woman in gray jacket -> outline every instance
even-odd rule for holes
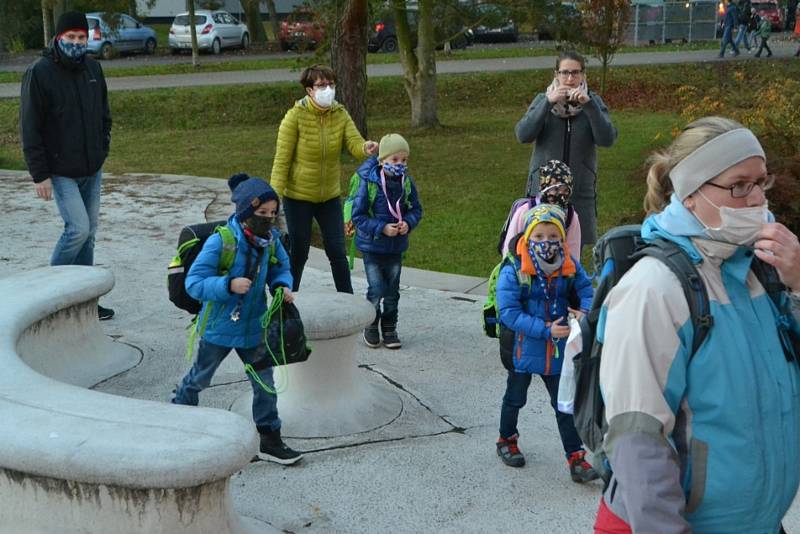
[[[533,197],[539,189],[538,169],[549,160],[561,160],[569,166],[574,176],[572,202],[578,215],[582,232],[582,246],[596,242],[596,181],[597,163],[595,146],[611,147],[617,136],[617,131],[611,122],[608,110],[600,96],[588,89],[585,78],[585,60],[579,53],[566,51],[560,54],[557,60],[554,80],[545,92],[537,95],[515,128],[516,136],[520,143],[535,143],[529,170],[527,194]]]

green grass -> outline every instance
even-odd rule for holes
[[[440,118],[445,127],[428,130],[410,130],[408,102],[400,78],[380,78],[369,81],[368,101],[370,137],[375,139],[392,130],[405,135],[412,146],[410,169],[418,184],[424,211],[423,222],[413,234],[406,262],[409,266],[485,277],[498,259],[495,250],[499,229],[513,200],[523,194],[531,146],[516,142],[513,129],[535,92],[545,87],[549,79],[545,71],[439,76]],[[120,92],[110,93],[114,124],[111,155],[105,167],[108,172],[172,173],[223,178],[238,170],[268,178],[274,153],[277,125],[298,94],[294,83]],[[647,154],[670,139],[670,131],[681,123],[671,96],[682,83],[692,83],[703,89],[717,85],[721,77],[733,75],[734,69],[705,65],[619,67],[613,70],[615,93],[606,95],[620,136],[612,149],[599,149],[599,230],[640,218],[644,184],[643,162]],[[0,168],[24,169],[17,133],[18,101],[0,99]],[[754,91],[779,68],[783,76],[800,78],[800,62],[740,63],[737,68],[745,69]],[[660,96],[631,108],[636,96],[626,93],[638,83],[648,84]],[[342,156],[342,184],[346,183],[357,163],[348,156]],[[590,71],[590,84],[596,79],[596,71]]]
[[[300,69],[320,61],[316,56],[293,55],[289,53],[286,57],[204,63],[201,56],[199,68],[193,67],[187,55],[183,63],[164,65],[151,65],[132,67],[105,67],[105,77],[139,76],[182,74],[204,72],[221,72],[278,69]],[[558,52],[555,44],[540,45],[536,44],[529,47],[511,48],[453,50],[449,56],[441,52],[437,52],[437,61],[555,56]],[[626,46],[619,53],[660,52],[717,49],[719,45],[714,40],[687,44],[644,45],[638,47]],[[399,63],[399,54],[380,54],[368,54],[367,59],[368,64]],[[153,25],[158,34],[159,46],[163,51],[167,49],[167,33],[170,25]],[[0,72],[0,83],[11,83],[20,81],[23,73],[15,72]],[[272,30],[266,25],[269,35]],[[108,62],[104,62],[103,66],[109,66]]]

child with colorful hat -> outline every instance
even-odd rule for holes
[[[372,157],[363,163],[356,172],[362,179],[352,205],[352,219],[356,232],[355,238],[356,246],[361,253],[368,282],[367,298],[375,307],[376,313],[375,320],[364,331],[364,341],[371,348],[380,347],[382,337],[384,347],[398,350],[402,345],[397,332],[399,293],[399,282],[402,264],[402,255],[408,247],[408,235],[418,224],[422,216],[422,210],[414,181],[407,170],[410,149],[408,143],[401,135],[392,133],[385,136],[380,140],[378,158]]]
[[[525,459],[518,446],[519,432],[517,426],[519,411],[527,402],[527,392],[533,373],[540,376],[549,394],[572,479],[576,482],[586,482],[598,478],[598,474],[584,458],[585,452],[574,425],[573,416],[557,411],[557,394],[566,341],[569,334],[568,314],[580,315],[590,309],[593,296],[591,281],[575,258],[571,257],[569,247],[565,242],[565,213],[558,205],[542,204],[531,209],[524,231],[511,245],[514,252],[502,267],[497,282],[496,296],[501,326],[500,337],[501,360],[508,371],[506,391],[502,403],[500,423],[500,436],[496,444],[497,454],[505,464],[514,467],[523,467]]]
[[[550,160],[538,169],[539,183],[539,193],[529,193],[528,202],[517,201],[508,222],[501,253],[512,252],[509,248],[509,242],[525,229],[525,223],[532,208],[540,204],[551,204],[559,206],[565,213],[566,242],[575,257],[580,258],[581,246],[581,231],[579,218],[571,202],[573,187],[573,177],[569,166],[558,160]]]

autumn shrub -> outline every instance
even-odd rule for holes
[[[778,219],[796,232],[800,229],[800,82],[790,79],[775,80],[768,82],[757,91],[753,91],[752,80],[740,71],[735,71],[726,84],[702,90],[694,86],[684,86],[679,89],[679,97],[684,105],[681,114],[684,123],[709,115],[725,116],[736,120],[752,130],[758,137],[767,153],[768,171],[776,176],[775,188],[769,193],[770,207]]]

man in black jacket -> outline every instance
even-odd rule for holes
[[[65,228],[51,257],[51,265],[93,265],[95,236],[98,218],[103,164],[109,152],[111,123],[106,84],[100,65],[87,55],[88,25],[84,13],[64,12],[58,20],[55,37],[39,59],[28,68],[22,80],[20,114],[20,136],[28,169],[32,176],[37,196],[46,201],[54,197]],[[97,306],[100,320],[113,318],[113,310]]]

